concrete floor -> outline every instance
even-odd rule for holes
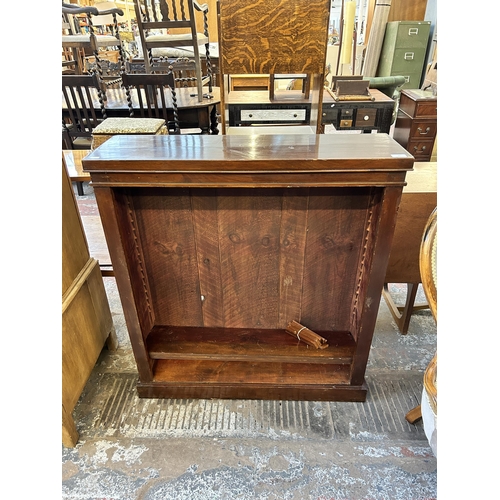
[[[298,402],[247,400],[175,400],[139,399],[136,394],[137,372],[114,278],[104,278],[119,344],[117,352],[103,351],[74,411],[74,418],[81,438],[75,449],[62,448],[62,499],[94,500],[207,500],[211,499],[370,500],[427,500],[437,498],[437,462],[428,444],[421,421],[414,425],[408,424],[403,416],[420,401],[423,373],[436,348],[436,325],[428,309],[412,315],[408,335],[400,335],[383,298],[381,302],[366,377],[369,391],[366,403]],[[85,196],[77,197],[83,218],[94,215],[92,187],[85,184]],[[399,303],[404,301],[405,285],[390,285],[393,296]],[[420,288],[416,302],[426,300]]]

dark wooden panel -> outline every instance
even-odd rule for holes
[[[136,190],[134,197],[134,204],[137,223],[143,244],[144,258],[156,319],[158,323],[196,326],[203,326],[201,307],[199,280],[189,190],[172,189],[167,191],[156,189]]]
[[[279,264],[279,235],[281,204],[281,190],[242,190],[220,192],[218,201],[219,219],[222,282],[224,291],[224,326],[231,327],[276,328],[278,319],[279,290],[278,286]]]
[[[224,326],[224,319],[223,288],[221,278],[221,268],[219,246],[219,238],[217,204],[217,190],[196,190],[191,196],[192,215],[193,219],[200,286],[203,322],[204,326],[209,327]]]
[[[308,227],[305,260],[301,323],[314,330],[348,330],[353,297],[356,285],[357,273],[364,241],[365,231],[366,212],[370,204],[369,190],[357,189],[348,189],[343,191],[311,189],[308,214]]]
[[[307,213],[309,196],[309,188],[285,190],[283,195],[280,234],[280,272],[279,293],[280,297],[279,308],[278,328],[286,328],[289,322],[301,318],[301,310],[304,267],[304,258],[307,229]]]
[[[209,399],[213,398],[222,399],[255,399],[278,400],[311,401],[338,401],[361,402],[365,401],[367,392],[366,384],[358,386],[343,384],[334,385],[330,382],[325,384],[307,385],[292,382],[285,385],[233,384],[222,384],[218,383],[206,384],[167,382],[157,382],[150,383],[139,382],[137,386],[138,396],[144,398],[186,398],[190,399],[199,398]]]
[[[295,363],[244,362],[240,361],[196,360],[158,360],[155,375],[155,382],[174,382],[179,385],[190,384],[208,385],[213,384],[236,384],[245,386],[256,385],[261,387],[290,384],[290,380],[296,380],[298,384],[312,386],[318,384],[345,384],[349,382],[349,365],[311,364],[304,371],[304,365]]]

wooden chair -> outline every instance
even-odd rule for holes
[[[180,134],[180,125],[178,116],[177,99],[175,89],[175,81],[173,73],[148,74],[142,74],[136,73],[132,74],[122,73],[122,83],[126,91],[130,117],[153,118],[159,118],[164,119],[169,130],[169,134]],[[135,90],[134,94],[130,90]]]
[[[194,60],[197,94],[200,103],[204,97],[209,97],[212,90],[212,73],[210,59],[208,25],[208,8],[207,4],[200,5],[196,0],[134,0],[134,2],[146,73],[152,73],[156,71],[154,65],[155,59],[161,58],[168,59],[176,59],[180,57],[187,57]],[[203,84],[202,65],[199,47],[205,45],[205,53],[209,91],[207,95],[203,96]],[[203,16],[203,32],[198,29],[195,11],[201,12]],[[159,29],[166,33],[158,33]]]
[[[90,75],[62,75],[63,121],[62,119],[63,135],[63,149],[90,149],[91,145],[92,131],[97,125],[107,118],[105,103],[105,92],[101,89],[98,75],[94,73]],[[99,103],[99,107],[95,106],[96,99]]]
[[[103,10],[99,11],[96,7],[82,7],[75,4],[70,4],[62,3],[63,28],[62,43],[63,50],[69,48],[73,52],[75,65],[75,73],[80,74],[89,73],[85,66],[85,58],[82,58],[82,50],[85,54],[89,53],[93,55],[96,70],[100,77],[100,82],[104,83],[106,82],[113,83],[120,76],[104,74],[102,67],[102,60],[100,54],[101,49],[106,48],[114,48],[118,50],[120,62],[120,66],[123,70],[125,62],[120,39],[118,33],[118,26],[117,15],[124,16],[124,11],[116,7],[108,10]],[[96,31],[94,27],[93,16],[111,16],[112,21],[111,28],[111,34],[107,35],[96,35]],[[85,15],[85,21],[87,32],[82,32],[78,15]]]
[[[437,353],[436,353],[425,370],[423,381],[424,387],[422,397],[422,403],[408,412],[405,419],[410,423],[414,423],[422,417],[424,421],[424,430],[434,453],[437,457]],[[422,281],[422,285],[431,311],[437,324],[437,207],[432,213],[427,224],[423,235],[420,253],[420,264]]]

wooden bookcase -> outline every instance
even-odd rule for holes
[[[363,401],[367,395],[364,379],[399,203],[407,171],[412,169],[413,157],[385,133],[353,135],[163,136],[115,136],[83,159],[84,169],[90,172],[139,373],[138,393],[141,397],[270,399]],[[294,319],[328,339],[328,349],[314,350],[285,332],[286,325]]]

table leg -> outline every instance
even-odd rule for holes
[[[385,282],[382,293],[388,307],[398,328],[402,334],[407,334],[412,313],[418,310],[427,309],[429,304],[421,304],[415,305],[415,300],[419,284],[420,283],[407,283],[407,292],[405,306],[400,306],[396,305],[389,292],[388,283]]]
[[[213,105],[211,110],[210,113],[210,123],[211,123],[210,127],[212,134],[217,135],[219,132],[218,128],[217,109],[216,105]]]

